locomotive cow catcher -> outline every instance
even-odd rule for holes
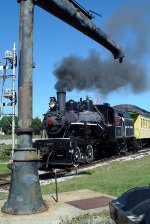
[[[133,149],[136,144],[134,133],[134,120],[130,116],[128,112],[122,110],[116,109],[107,104],[99,105],[101,104],[94,105],[92,100],[90,100],[88,96],[85,100],[80,99],[78,103],[72,99],[66,102],[66,92],[57,92],[57,99],[54,97],[50,97],[49,109],[45,115],[44,113],[44,119],[43,121],[44,127],[47,133],[48,139],[37,140],[35,143],[35,147],[40,151],[42,158],[42,165],[41,169],[55,168],[58,167],[64,168],[68,166],[78,166],[79,163],[84,163],[93,161],[93,159],[96,159],[103,155],[109,154],[113,152],[118,154],[125,153],[129,149]]]

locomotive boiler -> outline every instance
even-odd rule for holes
[[[45,139],[37,140],[35,143],[35,147],[39,149],[41,153],[42,157],[42,163],[43,167],[61,167],[73,165],[75,166],[82,162],[91,162],[95,158],[99,157],[100,155],[109,153],[113,151],[118,154],[126,151],[127,149],[132,147],[135,141],[134,134],[134,121],[127,112],[112,107],[108,104],[99,105],[94,105],[92,100],[90,100],[88,96],[85,100],[80,99],[78,103],[72,99],[66,102],[66,92],[57,92],[57,99],[54,97],[50,97],[49,109],[46,114],[44,114],[43,124],[49,138]]]
[[[66,93],[64,92],[57,92],[57,102],[55,98],[56,97],[51,97],[50,100],[50,108],[48,112],[44,115],[44,127],[46,130],[47,134],[49,138],[59,138],[73,136],[79,137],[79,130],[81,127],[92,126],[96,126],[97,128],[97,132],[93,134],[97,134],[100,138],[100,136],[104,130],[104,118],[102,114],[94,111],[94,106],[92,101],[87,97],[83,102],[81,98],[79,102],[75,102],[74,100],[70,100],[66,103]],[[92,133],[92,127],[91,129],[91,135]]]

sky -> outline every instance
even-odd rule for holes
[[[150,111],[150,105],[149,101],[150,95],[150,31],[150,16],[149,12],[150,4],[149,0],[95,0],[77,0],[87,11],[92,10],[103,15],[102,17],[96,16],[93,22],[103,30],[108,35],[113,39],[118,42],[124,51],[125,57],[122,64],[119,64],[118,60],[114,60],[113,56],[107,49],[77,30],[35,5],[34,12],[34,38],[33,59],[35,66],[33,73],[33,117],[43,118],[43,114],[48,110],[50,96],[56,96],[56,88],[64,78],[68,80],[71,87],[64,86],[67,91],[67,100],[72,99],[77,101],[82,97],[84,100],[87,95],[96,103],[110,103],[111,105],[126,104],[133,104],[146,110]],[[12,50],[14,41],[16,43],[17,53],[18,55],[19,37],[19,16],[20,4],[15,0],[9,1],[9,8],[7,0],[1,0],[0,14],[1,18],[0,47],[0,60],[2,66],[3,62],[4,52],[7,50]],[[16,92],[18,88],[18,66],[16,69]],[[69,78],[60,72],[65,68],[67,75],[69,72]],[[4,87],[11,85],[7,79]],[[5,112],[9,114],[10,109],[6,107]],[[73,66],[70,66],[70,61]]]

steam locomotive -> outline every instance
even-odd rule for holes
[[[134,119],[132,119],[128,113],[122,110],[113,108],[108,104],[99,105],[94,105],[92,100],[87,97],[84,101],[80,98],[79,102],[74,101],[72,99],[66,102],[66,92],[57,92],[57,99],[54,97],[50,97],[49,109],[45,115],[44,113],[44,121],[43,119],[44,129],[46,130],[48,138],[46,139],[37,140],[35,143],[35,147],[40,151],[42,158],[42,168],[76,166],[80,163],[85,162],[90,162],[100,156],[107,153],[114,152],[118,154],[122,153],[127,151],[127,149],[132,149],[135,144],[134,127]]]

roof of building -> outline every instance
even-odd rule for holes
[[[126,111],[134,113],[139,114],[146,116],[150,116],[150,112],[143,109],[134,105],[130,104],[119,104],[121,105],[112,106],[116,109],[125,110]]]

